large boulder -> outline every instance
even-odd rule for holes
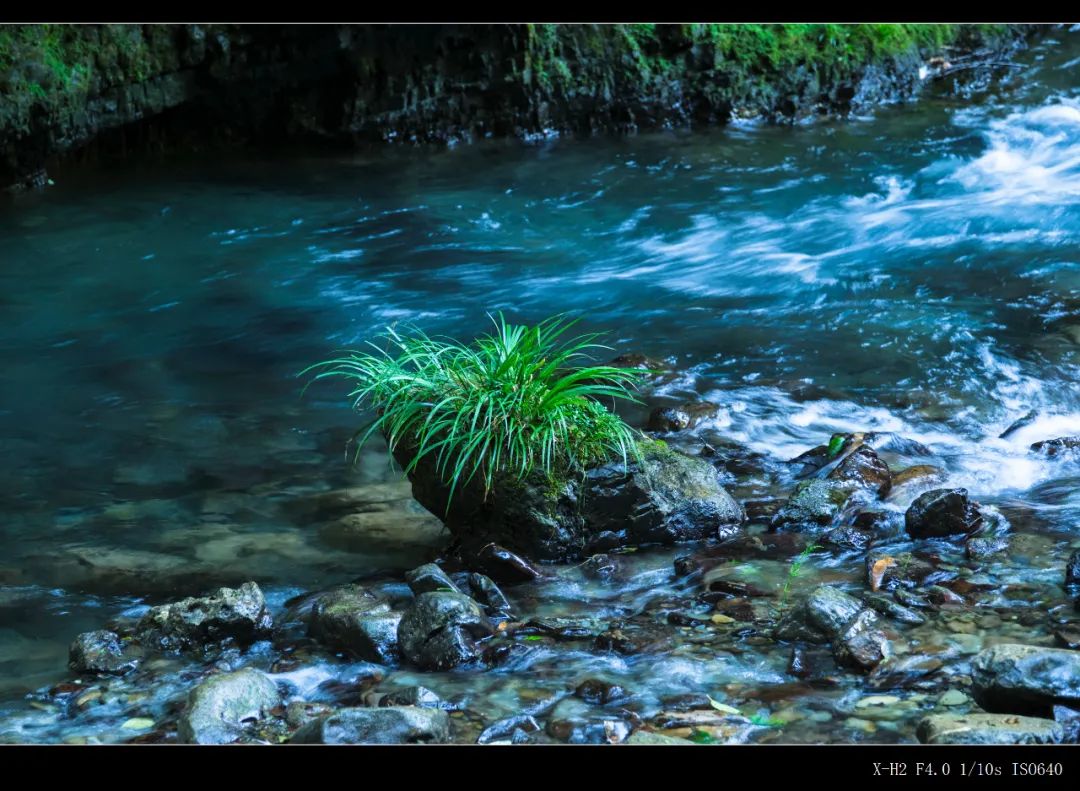
[[[1041,716],[1052,714],[1054,704],[1058,704],[1072,708],[1080,708],[1080,653],[1074,650],[1015,644],[1000,644],[978,653],[971,662],[972,691],[977,703],[987,711]]]
[[[327,592],[315,599],[309,617],[309,635],[325,645],[344,650],[363,660],[383,664],[394,664],[398,659],[397,629],[402,615],[392,611],[387,603],[383,602],[359,585],[348,585]]]
[[[153,607],[140,620],[134,630],[143,644],[166,650],[180,650],[196,648],[230,639],[243,644],[268,636],[273,625],[262,592],[254,582],[248,582],[235,589],[221,588],[211,596],[185,599],[179,602]]]
[[[123,641],[115,632],[100,630],[80,634],[71,645],[69,651],[69,667],[76,672],[116,675],[121,675],[135,669],[140,659],[139,648],[129,642]]]
[[[351,708],[311,721],[296,732],[290,741],[299,744],[420,744],[445,743],[449,741],[449,717],[446,711],[433,708],[425,708],[410,706],[393,706],[374,708]]]
[[[282,701],[277,685],[266,675],[249,667],[239,671],[210,677],[197,686],[189,695],[188,704],[178,723],[178,734],[180,742],[194,744],[228,744],[236,741],[243,736],[246,725],[259,720]]]
[[[721,487],[716,470],[707,461],[674,452],[660,441],[640,440],[641,461],[613,462],[584,470],[571,471],[553,480],[536,470],[523,481],[503,475],[487,493],[478,477],[456,489],[450,501],[450,490],[438,473],[434,453],[424,457],[409,474],[415,500],[444,521],[469,555],[490,541],[533,558],[548,560],[580,559],[592,553],[630,544],[675,542],[709,537],[734,530],[746,517],[742,507]],[[403,441],[394,447],[395,458],[405,467],[410,463],[416,450]],[[485,569],[480,569],[499,582],[504,581]]]
[[[799,482],[788,501],[773,516],[770,524],[773,529],[790,527],[800,529],[830,526],[841,513],[847,503],[858,487],[846,480],[832,480],[810,479]]]
[[[930,715],[919,722],[916,733],[918,740],[924,744],[1008,745],[1015,744],[1058,744],[1063,741],[1064,729],[1062,725],[1050,719],[998,714],[973,713],[964,715],[950,714]]]
[[[482,651],[475,640],[492,635],[492,627],[477,603],[463,594],[448,592],[430,592],[419,595],[402,616],[398,628],[398,641],[405,658],[422,669],[431,670],[445,670],[478,659]]]
[[[935,489],[924,493],[914,501],[905,514],[905,530],[914,538],[936,538],[972,534],[982,523],[982,518],[977,505],[968,499],[966,488],[956,489]]]

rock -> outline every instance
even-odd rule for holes
[[[496,741],[500,741],[513,736],[518,730],[527,734],[539,732],[542,728],[534,717],[526,714],[522,714],[500,719],[487,727],[479,734],[476,744],[489,744]]]
[[[1066,565],[1065,580],[1066,586],[1080,585],[1080,550],[1075,550],[1070,555]]]
[[[697,426],[700,422],[714,417],[718,414],[719,408],[716,404],[705,401],[698,402],[688,402],[672,407],[657,407],[650,413],[646,428],[648,432],[667,433],[681,431]]]
[[[717,472],[708,461],[677,453],[659,441],[639,440],[640,461],[631,460],[624,468],[622,459],[574,473],[553,481],[537,470],[522,482],[508,475],[497,479],[488,493],[478,478],[456,489],[448,508],[449,488],[441,480],[434,459],[426,455],[409,473],[415,499],[433,513],[440,516],[467,552],[491,542],[542,560],[576,560],[590,554],[632,544],[673,542],[716,536],[723,530],[730,533],[744,520],[743,510],[720,485]],[[395,458],[408,469],[414,452],[401,443],[395,447]],[[500,584],[505,581],[486,567],[477,568]]]
[[[960,489],[938,489],[927,492],[919,496],[905,513],[905,526],[908,534],[915,538],[935,538],[971,534],[982,524],[982,517],[978,509],[978,504],[968,501],[967,489]]]
[[[475,600],[481,604],[490,616],[508,618],[512,612],[510,602],[494,582],[486,575],[471,572],[469,576],[469,586]]]
[[[803,640],[816,643],[826,643],[831,641],[842,633],[847,625],[864,609],[864,605],[857,599],[834,587],[823,585],[816,588],[779,621],[775,633],[778,640]]]
[[[434,708],[443,708],[443,701],[434,691],[422,686],[413,686],[387,694],[379,700],[379,706]]]
[[[903,505],[909,505],[919,495],[928,490],[940,487],[948,479],[945,471],[933,465],[922,464],[909,467],[893,475],[891,489],[885,498],[887,502]]]
[[[625,743],[632,745],[679,745],[683,746],[694,745],[692,741],[651,731],[637,730],[632,733]]]
[[[1015,744],[1060,744],[1063,740],[1064,728],[1053,720],[1007,714],[991,714],[973,713],[964,715],[948,714],[931,715],[920,721],[917,727],[916,736],[921,743],[926,744],[1010,745]]]
[[[945,692],[938,701],[940,705],[949,707],[963,705],[971,702],[971,700],[966,694],[959,690],[952,689]]]
[[[618,462],[587,470],[583,493],[582,514],[590,532],[625,532],[630,543],[651,543],[670,544],[680,541],[730,535],[745,518],[743,509],[720,484],[715,469],[705,461],[689,457],[667,449],[660,443],[651,443],[643,448],[643,465],[632,464],[628,472]]]
[[[1033,409],[1015,421],[1004,431],[999,435],[999,439],[1005,439],[1021,429],[1034,422],[1040,414],[1038,409]]]
[[[828,476],[828,480],[833,480],[852,483],[859,487],[873,492],[883,498],[891,487],[892,476],[888,467],[871,448],[864,445],[851,452]]]
[[[974,561],[981,561],[990,559],[1007,551],[1010,543],[1008,536],[972,536],[965,543],[965,554],[968,559]]]
[[[546,733],[553,738],[569,744],[617,744],[624,741],[630,735],[631,727],[627,722],[615,718],[583,719],[554,719],[549,721],[546,728]]]
[[[574,692],[575,696],[589,703],[596,705],[604,705],[628,697],[629,693],[620,685],[598,679],[587,679],[577,686]]]
[[[776,513],[770,523],[772,529],[789,526],[829,526],[841,512],[853,493],[855,487],[849,481],[836,481],[813,479],[799,482],[790,498]]]
[[[867,593],[862,596],[863,600],[869,607],[882,614],[902,623],[917,625],[925,623],[926,619],[921,614],[898,603],[883,595]]]
[[[604,554],[593,554],[580,567],[583,574],[588,578],[605,581],[613,579],[621,569],[620,560],[615,556]]]
[[[189,695],[188,704],[178,723],[178,734],[180,742],[192,744],[226,744],[234,742],[243,735],[246,724],[260,719],[281,702],[281,696],[275,683],[266,675],[249,667],[239,671],[210,677],[197,686]]]
[[[110,631],[100,630],[80,634],[71,645],[69,652],[69,667],[76,672],[121,675],[135,669],[140,659],[140,651],[134,646],[122,642],[118,635]]]
[[[310,722],[295,733],[290,741],[299,744],[422,744],[447,743],[450,739],[448,714],[444,710],[406,706],[380,708],[348,708]]]
[[[613,367],[637,369],[648,371],[655,376],[671,373],[671,366],[663,362],[639,353],[624,353],[614,358],[607,364]]]
[[[221,588],[211,596],[185,599],[179,602],[151,608],[140,620],[135,628],[138,638],[145,645],[167,650],[182,650],[200,647],[225,640],[234,640],[243,645],[268,636],[273,625],[262,592],[254,582],[248,582],[235,589]]]
[[[1050,457],[1070,455],[1075,455],[1080,449],[1080,436],[1071,436],[1052,439],[1034,443],[1029,447],[1032,452],[1043,454]]]
[[[285,715],[286,723],[293,728],[300,728],[312,721],[333,713],[333,707],[321,702],[294,701],[287,704]]]
[[[865,671],[873,668],[889,655],[889,644],[884,635],[875,628],[877,617],[857,599],[833,587],[823,585],[816,588],[791,611],[781,619],[774,632],[776,639],[787,641],[800,640],[815,643],[831,643],[836,663]]]
[[[533,618],[526,622],[524,626],[517,630],[517,634],[528,635],[544,635],[560,641],[578,640],[595,638],[607,629],[607,619],[594,616],[565,616],[561,617]]]
[[[476,564],[479,569],[494,581],[505,584],[515,584],[527,582],[540,578],[543,574],[539,568],[524,558],[494,543],[489,543],[480,550],[476,558]]]
[[[977,703],[986,711],[1032,715],[1050,715],[1055,704],[1076,708],[1080,706],[1080,652],[1066,649],[1014,644],[999,644],[980,652],[971,660],[972,692]]]
[[[409,661],[425,670],[446,670],[478,658],[482,652],[474,640],[492,635],[492,628],[475,601],[461,594],[445,592],[432,592],[419,595],[401,618],[398,628],[398,640],[402,652]]]
[[[344,650],[365,661],[383,664],[395,664],[398,660],[397,630],[402,614],[392,612],[387,604],[359,585],[346,585],[317,596],[311,608],[308,631],[309,636],[330,647]]]
[[[444,571],[434,563],[428,563],[406,573],[405,577],[411,591],[417,596],[425,592],[446,591],[457,593],[463,593]]]
[[[891,654],[888,640],[882,632],[876,629],[877,619],[876,615],[868,609],[862,611],[844,627],[843,631],[833,642],[834,655],[838,664],[848,666],[864,672],[872,670]]]
[[[821,541],[824,545],[842,550],[851,550],[862,551],[868,548],[872,542],[874,536],[871,532],[859,529],[854,526],[841,526],[828,531],[822,536]]]

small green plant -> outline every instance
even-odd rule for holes
[[[592,464],[619,458],[626,464],[629,456],[640,460],[636,433],[597,399],[624,399],[636,402],[630,391],[645,371],[601,365],[573,366],[596,349],[610,348],[596,343],[596,333],[563,339],[574,321],[558,315],[533,327],[510,325],[500,313],[493,332],[465,345],[449,339],[431,338],[416,328],[405,336],[390,327],[384,337],[385,348],[373,343],[375,354],[355,352],[308,367],[300,376],[318,371],[311,381],[332,377],[344,378],[356,385],[350,394],[355,409],[373,408],[376,417],[358,433],[357,453],[375,431],[385,435],[391,452],[402,443],[412,457],[405,470],[410,473],[422,459],[434,454],[437,473],[450,488],[448,504],[455,490],[480,476],[486,498],[498,476],[507,475],[521,481],[538,468],[551,477]]]
[[[824,547],[811,543],[793,560],[788,572],[781,594],[778,606],[778,617],[783,615],[788,599],[792,582],[800,575],[803,565],[809,558],[812,553]]]

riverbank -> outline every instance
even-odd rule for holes
[[[632,25],[255,26],[231,25],[0,25],[0,187],[46,186],[49,166],[65,158],[132,154],[143,151],[312,143],[345,148],[385,143],[445,145],[491,137],[535,138],[563,134],[626,133],[648,129],[721,125],[740,118],[786,123],[866,111],[870,107],[913,100],[929,81],[984,82],[1009,67],[1009,54],[1052,29],[1048,26],[964,25],[829,25],[638,24]]]

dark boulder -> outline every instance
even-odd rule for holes
[[[411,591],[417,596],[423,593],[438,591],[446,591],[458,593],[462,592],[444,571],[436,563],[427,563],[406,573],[405,577]]]
[[[423,744],[446,743],[450,740],[448,712],[437,709],[406,706],[405,707],[355,708],[345,709],[310,722],[293,735],[291,742],[301,744]]]
[[[471,573],[469,577],[469,585],[473,598],[482,605],[490,616],[500,618],[510,618],[512,611],[511,606],[507,598],[491,578],[483,574]]]
[[[494,581],[505,584],[515,584],[533,581],[543,576],[542,571],[528,560],[494,543],[489,543],[480,549],[475,560],[476,567]]]
[[[987,711],[1042,716],[1051,715],[1055,704],[1075,708],[1080,707],[1080,652],[1065,649],[1015,644],[999,644],[981,652],[971,661],[972,693],[977,703]]]
[[[138,648],[129,642],[123,640],[114,632],[103,630],[80,634],[71,645],[69,652],[69,667],[74,671],[80,673],[91,673],[115,675],[122,675],[134,669],[139,664],[141,653]]]
[[[828,476],[829,480],[849,482],[859,487],[874,492],[878,497],[883,497],[889,492],[892,478],[889,468],[872,449],[864,445],[851,452]]]
[[[816,588],[779,621],[774,632],[776,639],[787,641],[797,640],[820,644],[831,643],[835,660],[838,664],[864,671],[871,670],[890,654],[889,643],[884,634],[877,629],[877,616],[857,599],[831,586],[822,585]]]
[[[580,683],[574,691],[575,696],[589,703],[597,705],[603,705],[626,698],[629,693],[620,685],[594,678],[590,678]]]
[[[440,479],[433,456],[425,456],[409,474],[415,499],[443,521],[462,545],[465,556],[475,555],[478,548],[490,542],[541,560],[576,560],[596,552],[632,544],[665,543],[730,534],[745,519],[743,510],[720,485],[717,472],[706,460],[677,453],[658,441],[642,440],[637,444],[642,458],[624,465],[621,460],[571,473],[556,481],[535,470],[524,482],[505,476],[497,480],[489,493],[477,479],[458,488],[448,509],[449,488]],[[406,467],[412,461],[411,450],[402,443],[395,448],[396,459]],[[485,567],[477,568],[500,583],[506,581]]]
[[[969,534],[975,531],[983,522],[977,503],[969,501],[966,489],[938,489],[927,492],[919,496],[905,513],[905,529],[914,538],[935,538]]]
[[[246,644],[268,636],[273,625],[262,592],[254,582],[248,582],[235,589],[221,588],[211,596],[185,599],[179,602],[153,607],[140,619],[135,629],[138,639],[145,645],[167,650],[181,650],[201,647],[225,640],[234,640],[239,643]]]
[[[398,641],[404,657],[424,670],[445,670],[478,659],[482,651],[475,640],[492,635],[492,627],[475,601],[464,595],[446,592],[432,592],[419,595],[402,616],[398,628]]]
[[[398,660],[397,629],[402,614],[391,611],[387,604],[359,585],[347,585],[318,596],[310,610],[308,635],[329,647],[344,650],[363,660],[383,664],[393,664]]]
[[[1070,455],[1074,455],[1080,452],[1080,436],[1068,436],[1037,442],[1031,445],[1030,450],[1050,457]]]
[[[838,664],[866,672],[872,670],[891,654],[890,645],[884,634],[876,628],[878,618],[870,609],[864,609],[845,625],[842,631],[833,641],[834,655]]]

